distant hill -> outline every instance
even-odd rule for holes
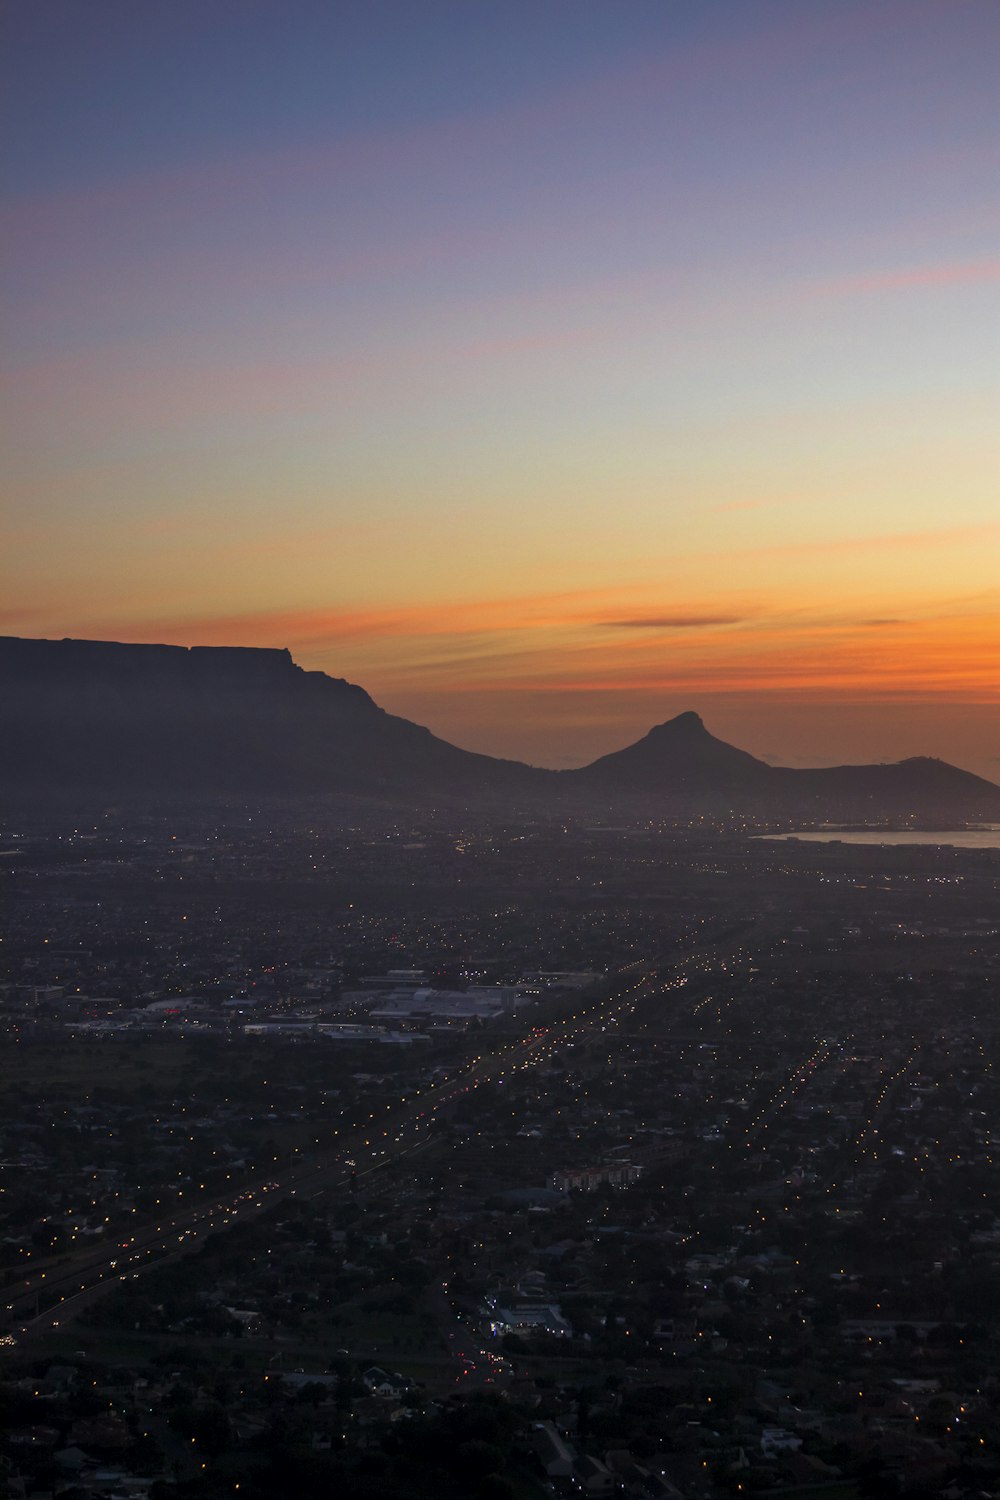
[[[606,794],[648,798],[668,795],[692,810],[717,813],[753,813],[764,816],[816,818],[842,822],[916,819],[940,823],[1000,817],[1000,787],[937,759],[922,757],[886,764],[797,769],[771,765],[710,735],[699,715],[689,711],[653,728],[643,739],[574,773],[581,785]]]
[[[776,784],[772,766],[710,735],[699,715],[689,711],[652,728],[643,739],[621,750],[606,755],[575,773],[581,784],[601,790],[645,794],[668,791],[695,800],[722,792],[762,794]]]
[[[0,690],[3,706],[0,783],[6,791],[31,796],[42,794],[164,795],[194,799],[238,795],[287,797],[331,792],[394,797],[417,803],[446,798],[472,803],[514,802],[540,810],[626,808],[664,813],[871,821],[908,818],[939,823],[1000,818],[1000,787],[935,759],[917,758],[895,764],[800,770],[772,766],[712,736],[696,713],[685,713],[653,728],[643,739],[576,771],[553,772],[462,750],[406,720],[386,713],[359,686],[296,666],[287,650],[140,645],[74,640],[51,641],[0,637]]]

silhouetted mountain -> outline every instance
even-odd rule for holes
[[[773,785],[772,767],[748,754],[710,735],[699,715],[689,711],[651,729],[641,741],[605,756],[575,773],[580,783],[603,790],[641,794],[669,792],[675,795],[697,797],[729,789],[741,792],[761,792]]]
[[[411,722],[384,712],[359,686],[296,666],[287,650],[139,645],[73,640],[51,641],[0,637],[0,689],[3,693],[5,728],[0,744],[0,776],[11,785],[91,788],[123,793],[141,789],[159,792],[185,791],[194,796],[249,792],[281,796],[332,791],[383,792],[447,790],[460,794],[507,790],[532,778],[530,768],[461,750]]]
[[[773,766],[712,736],[697,713],[687,712],[653,728],[643,739],[574,773],[580,784],[609,795],[669,798],[691,809],[711,813],[751,813],[763,816],[823,818],[840,822],[915,819],[939,821],[1000,818],[1000,787],[937,759],[920,757],[889,764],[800,769]]]
[[[296,666],[288,651],[0,638],[0,688],[4,709],[0,777],[6,790],[30,794],[86,792],[206,797],[247,794],[282,797],[333,792],[384,795],[418,801],[431,797],[493,802],[510,799],[542,808],[643,808],[666,814],[822,818],[834,821],[1000,819],[1000,787],[937,760],[917,758],[895,764],[800,770],[772,766],[710,735],[697,714],[688,712],[655,727],[640,741],[576,771],[552,772],[461,750],[413,723],[385,712],[358,686]]]

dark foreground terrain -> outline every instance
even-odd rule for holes
[[[439,813],[419,817],[345,803],[293,816],[248,805],[194,815],[105,812],[84,826],[55,812],[11,819],[3,831],[2,1243],[0,1484],[10,1496],[499,1497],[562,1495],[973,1496],[1000,1492],[1000,1219],[996,1183],[1000,856],[996,851],[779,843],[690,826]]]

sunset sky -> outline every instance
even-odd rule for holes
[[[5,5],[1,49],[4,535],[2,633],[289,647],[299,662],[362,683],[380,703],[467,747],[555,766],[579,764],[692,707],[724,738],[791,765],[936,754],[1000,781],[1000,11],[997,0],[168,0],[26,0]]]

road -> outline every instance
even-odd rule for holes
[[[640,1000],[681,991],[691,977],[746,959],[745,952],[717,940],[703,943],[664,969],[661,960],[635,960],[617,971],[606,997],[582,996],[567,1013],[539,1024],[536,1007],[524,1014],[524,1030],[490,1050],[475,1054],[445,1079],[405,1094],[363,1120],[333,1130],[329,1148],[320,1156],[206,1202],[184,1208],[99,1247],[87,1247],[60,1261],[29,1273],[6,1289],[0,1316],[0,1334],[19,1343],[66,1323],[121,1283],[201,1248],[205,1238],[257,1217],[281,1199],[359,1184],[423,1148],[451,1107],[477,1087],[504,1079],[512,1072],[547,1061],[564,1045],[600,1031],[626,1033]],[[473,1045],[487,1046],[496,1038],[487,1033]]]

